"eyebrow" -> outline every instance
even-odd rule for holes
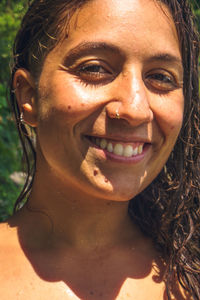
[[[106,51],[117,54],[122,54],[120,55],[124,56],[123,52],[117,47],[115,45],[108,43],[110,44],[103,42],[82,42],[70,50],[69,51],[67,54],[67,55],[64,60],[65,62],[70,64],[72,62],[79,58],[80,56],[92,54],[92,52],[101,51]]]
[[[88,42],[84,41],[79,44],[70,50],[69,51],[66,56],[64,60],[65,64],[66,64],[70,65],[71,64],[75,61],[82,56],[86,55],[90,55],[94,52],[99,51],[104,51],[112,53],[116,55],[121,55],[124,59],[125,57],[125,52],[120,49],[116,46],[111,43],[101,42]],[[182,72],[183,68],[182,61],[178,56],[168,53],[166,53],[162,52],[164,53],[159,53],[151,56],[145,61],[150,62],[157,62],[159,61],[177,65]]]
[[[148,62],[155,62],[160,61],[164,62],[178,65],[181,69],[182,71],[183,67],[182,60],[177,56],[167,53],[158,53],[158,54],[151,56],[148,60]]]

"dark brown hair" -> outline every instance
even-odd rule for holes
[[[183,126],[175,146],[165,166],[157,178],[151,183],[147,189],[130,201],[129,212],[132,218],[137,221],[142,231],[153,239],[157,248],[162,252],[167,264],[165,279],[168,299],[172,299],[173,291],[172,287],[174,276],[178,279],[181,285],[192,295],[193,299],[200,299],[200,114],[198,68],[199,40],[194,24],[194,19],[188,0],[161,0],[171,12],[177,29],[180,45],[184,70],[184,76],[183,89],[185,102]],[[87,2],[92,0],[34,0],[30,6],[22,21],[21,27],[17,35],[14,45],[14,61],[12,73],[12,80],[17,69],[24,68],[30,71],[37,81],[40,74],[45,57],[59,41],[67,36],[68,23],[74,12]],[[32,141],[28,134],[25,126],[21,125],[19,121],[20,115],[19,108],[12,89],[12,81],[10,99],[15,116],[27,166],[27,179],[20,195],[17,200],[14,211],[20,208],[21,203],[26,199],[31,190],[35,172],[36,154]]]

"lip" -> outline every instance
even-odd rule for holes
[[[136,138],[127,139],[116,137],[99,136],[90,135],[86,135],[84,136],[93,148],[97,149],[99,153],[103,158],[108,159],[115,162],[129,164],[134,164],[139,162],[143,160],[146,155],[146,154],[151,147],[152,145],[152,143],[151,143],[145,139],[140,138],[136,139]],[[143,152],[134,156],[130,157],[126,157],[117,155],[99,147],[94,143],[92,142],[91,138],[97,138],[106,139],[112,141],[118,142],[123,144],[124,143],[132,144],[133,143],[144,144],[143,148]]]
[[[130,136],[132,137],[124,136],[116,136],[118,135],[113,136],[99,135],[94,135],[86,134],[85,137],[89,139],[90,138],[97,138],[109,140],[114,142],[118,142],[123,144],[128,143],[130,144],[135,143],[152,144],[152,140],[151,142],[148,138],[145,138],[137,136]]]

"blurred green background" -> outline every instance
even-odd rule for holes
[[[0,3],[0,221],[5,220],[12,212],[14,203],[20,191],[22,185],[21,160],[21,150],[12,116],[8,107],[6,99],[7,87],[10,74],[10,61],[12,44],[17,30],[20,24],[20,20],[22,17],[28,6],[28,0],[1,0]],[[197,1],[193,0],[192,2],[198,22],[199,30],[200,32],[200,9],[198,8]]]

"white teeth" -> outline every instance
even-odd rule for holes
[[[105,139],[101,139],[100,143],[100,147],[103,149],[105,149],[107,146],[107,141]]]
[[[133,154],[133,147],[130,145],[128,145],[124,147],[123,156],[127,157],[131,157]]]
[[[141,154],[143,151],[143,146],[141,144],[138,148],[138,154]]]
[[[106,149],[108,152],[113,153],[116,155],[127,157],[130,157],[135,156],[142,153],[143,151],[143,144],[142,144],[137,147],[136,146],[134,149],[132,145],[124,145],[119,143],[115,144],[106,140],[107,139],[95,138],[92,141],[98,146],[102,149]]]
[[[123,151],[124,149],[122,145],[120,144],[115,144],[113,151],[113,153],[117,155],[121,155],[122,156],[123,155]]]
[[[109,142],[107,146],[107,150],[110,152],[113,152],[113,147],[112,143]]]
[[[137,147],[133,149],[133,156],[134,156],[138,154],[138,147]]]

